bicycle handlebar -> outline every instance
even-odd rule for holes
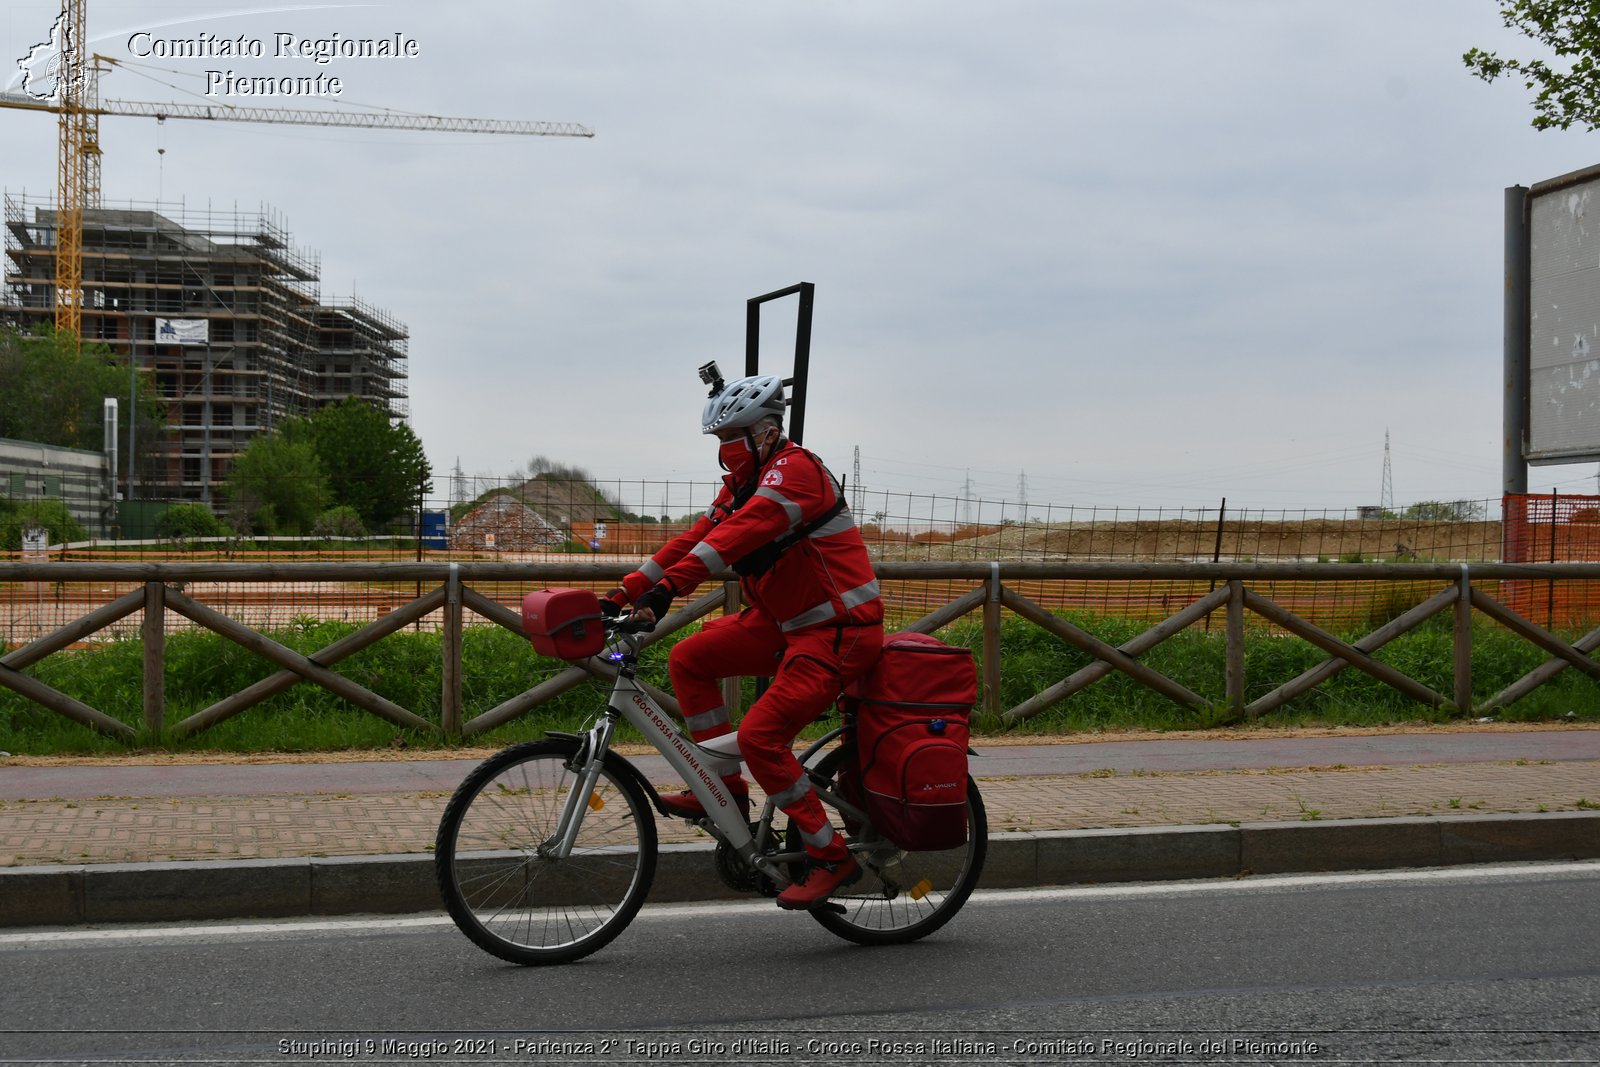
[[[633,612],[603,619],[604,625],[608,634],[639,634],[652,632],[655,628],[658,620],[646,620],[636,618]]]

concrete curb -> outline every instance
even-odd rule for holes
[[[991,834],[982,887],[992,888],[1224,877],[1257,874],[1441,866],[1469,863],[1600,858],[1600,812],[1231,824]],[[430,854],[0,868],[0,926],[53,925],[433,911],[441,908]],[[662,845],[651,902],[711,900],[737,897],[716,878],[708,844]]]

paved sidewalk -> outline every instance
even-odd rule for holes
[[[1436,820],[1442,827],[1497,816],[1549,816],[1564,827],[1581,826],[1580,838],[1600,841],[1600,728],[1548,729],[1274,736],[984,745],[973,762],[995,835],[1084,831],[1141,842],[1156,828],[1300,824],[1306,828],[1352,820]],[[284,861],[317,857],[426,857],[447,797],[477,759],[374,760],[365,762],[208,764],[117,761],[31,767],[0,758],[0,895],[8,875],[60,866],[93,870],[103,865],[211,861]],[[663,843],[704,843],[705,836],[681,823],[659,820]],[[675,780],[658,756],[634,757],[651,781],[671,789]]]
[[[1079,774],[987,777],[977,768],[992,831],[1029,831],[1428,816],[1451,818],[1481,814],[1600,810],[1600,761],[1509,761],[1402,767],[1161,772],[1098,770]],[[401,854],[428,852],[450,789],[361,795],[336,790],[302,795],[149,796],[0,801],[0,866]],[[690,841],[704,837],[682,823],[658,822],[662,841]],[[671,777],[655,775],[658,787],[673,789]]]

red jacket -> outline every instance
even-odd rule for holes
[[[730,477],[708,510],[686,531],[664,545],[643,567],[624,578],[623,587],[631,600],[664,580],[678,597],[689,595],[708,576],[735,565],[781,538],[817,520],[842,502],[838,485],[815,455],[783,438],[759,474],[755,493],[741,505],[736,505]],[[875,624],[884,618],[878,584],[863,540],[847,507],[795,543],[762,574],[740,579],[745,599],[774,619],[783,631],[796,631],[823,624]]]

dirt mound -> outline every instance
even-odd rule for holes
[[[513,492],[517,499],[540,514],[545,520],[555,525],[567,528],[578,522],[589,523],[614,519],[618,516],[617,508],[603,496],[593,484],[585,481],[551,478],[545,475],[539,475],[517,487]]]
[[[1341,520],[1314,518],[1298,521],[1227,520],[1222,524],[1219,544],[1217,523],[1194,520],[1138,520],[1056,523],[1022,523],[917,534],[907,539],[880,539],[873,545],[882,559],[1008,559],[1184,561],[1210,560],[1214,553],[1223,561],[1278,560],[1334,561],[1495,560],[1501,556],[1501,524],[1497,521],[1432,521],[1397,519]]]

